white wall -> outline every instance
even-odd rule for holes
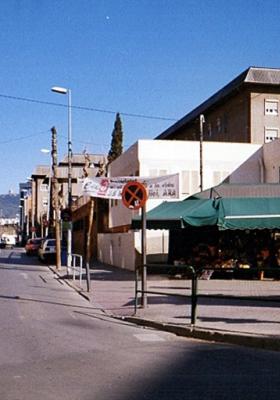
[[[109,176],[115,177],[116,176],[132,176],[139,175],[138,143],[137,142],[133,145],[112,163],[109,170]],[[123,205],[121,200],[110,200],[109,203],[109,228],[126,225],[130,224],[133,216],[139,213],[128,209]]]
[[[130,270],[134,270],[135,264],[136,255],[134,245],[134,234],[132,231],[127,233],[105,234],[98,234],[98,260],[104,263],[120,267],[121,268]]]
[[[164,171],[168,174],[180,172],[181,182],[180,181],[181,191],[181,197],[185,197],[199,191],[200,179],[200,173],[199,142],[195,141],[174,141],[156,140],[152,141],[144,140],[139,142],[139,152],[140,174],[143,176],[150,176],[151,172],[160,174],[160,171]],[[204,185],[203,189],[209,188],[219,183],[251,157],[262,145],[238,143],[203,142],[203,181]]]

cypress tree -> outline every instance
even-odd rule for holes
[[[123,151],[123,135],[121,118],[119,113],[117,113],[114,125],[114,128],[112,132],[111,148],[108,154],[108,164],[110,163],[121,155]]]

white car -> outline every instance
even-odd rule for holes
[[[39,259],[43,262],[54,260],[56,255],[56,240],[54,239],[45,239],[41,244],[39,248],[38,253]]]
[[[4,247],[13,248],[16,244],[16,237],[15,235],[5,234],[6,233],[2,234],[1,241],[2,247]]]

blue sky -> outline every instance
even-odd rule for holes
[[[5,96],[30,99],[66,105],[68,97],[51,92],[50,88],[55,85],[72,89],[72,105],[113,112],[102,112],[73,109],[73,152],[81,152],[86,148],[91,153],[108,153],[116,111],[122,114],[125,149],[139,139],[152,139],[172,124],[172,120],[133,117],[125,114],[137,114],[162,117],[178,120],[249,66],[280,67],[279,41],[280,37],[280,2],[276,0],[259,1],[255,0],[70,0],[5,0],[0,2],[1,49],[0,72],[0,140],[1,168],[0,193],[7,193],[10,188],[18,193],[18,184],[30,176],[36,165],[49,163],[49,156],[40,152],[40,148],[50,148],[51,140],[50,130],[53,125],[57,128],[60,159],[67,151],[67,108],[13,99]]]

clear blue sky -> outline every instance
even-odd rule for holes
[[[11,96],[67,105],[67,96],[51,93],[50,88],[55,85],[72,88],[72,105],[131,114],[139,114],[179,119],[248,67],[252,66],[280,67],[279,41],[280,37],[280,4],[279,0],[113,0],[7,0],[0,2],[1,67],[0,74],[0,143],[1,165],[0,194],[7,193],[10,188],[18,193],[18,184],[29,176],[37,164],[48,164],[50,157],[40,152],[40,148],[50,148],[51,140],[50,127],[56,126],[59,137],[59,152],[60,158],[67,153],[67,108],[12,99],[3,96]],[[108,153],[115,114],[73,109],[73,152],[82,152],[84,148],[93,153]],[[139,139],[153,138],[171,125],[173,121],[142,118],[122,115],[125,149]]]

